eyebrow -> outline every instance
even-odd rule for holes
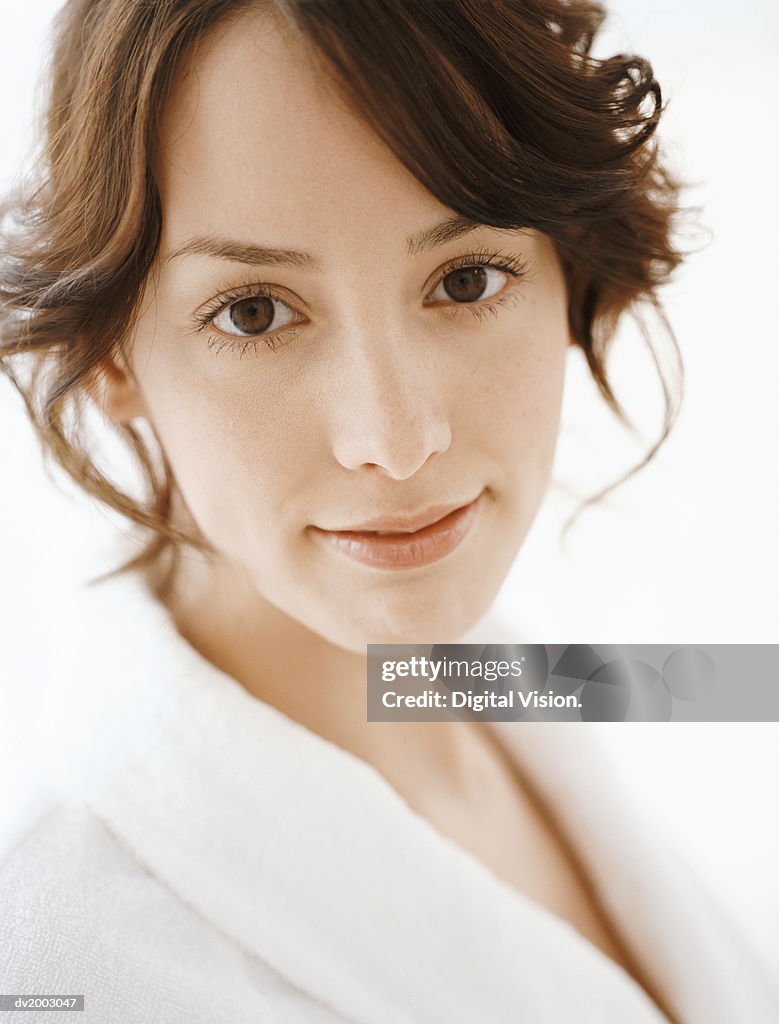
[[[252,266],[271,265],[321,271],[321,263],[310,253],[264,245],[249,244],[244,242],[211,236],[198,236],[189,240],[165,258],[164,263],[186,255],[203,255]],[[409,236],[406,241],[408,254],[412,256],[434,249],[470,233],[480,227],[488,226],[476,220],[462,216],[456,216]]]

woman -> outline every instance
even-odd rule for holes
[[[365,720],[365,643],[513,641],[487,615],[538,510],[554,456],[568,348],[581,348],[605,397],[619,413],[603,365],[615,321],[639,299],[650,300],[681,258],[669,240],[677,192],[651,141],[661,101],[649,64],[636,57],[596,61],[586,55],[603,13],[595,4],[495,2],[158,2],[82,0],[64,7],[54,56],[44,180],[25,202],[4,275],[3,366],[23,396],[43,443],[85,488],[144,528],[142,552],[73,603],[60,628],[41,717],[42,803],[25,802],[6,834],[2,879],[6,992],[81,991],[94,1021],[563,1021],[698,1024],[774,1021],[778,1000],[761,968],[677,856],[660,847],[623,799],[582,727],[466,723],[370,723]],[[125,493],[102,471],[81,430],[87,396],[131,444],[146,474],[146,500]]]

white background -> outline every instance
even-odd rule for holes
[[[556,643],[771,643],[777,639],[777,467],[779,352],[776,324],[777,139],[775,110],[779,9],[771,0],[616,1],[596,56],[625,50],[649,57],[669,103],[660,132],[676,169],[699,185],[686,196],[689,204],[701,204],[709,242],[682,270],[664,298],[688,371],[681,419],[655,461],[595,509],[584,511],[562,550],[557,535],[575,505],[564,488],[590,495],[638,461],[642,452],[605,409],[577,352],[571,353],[553,487],[497,603],[501,613],[517,625],[517,640]],[[779,725],[751,724],[599,725],[618,769],[664,830],[670,831],[771,960],[779,961],[779,826],[776,795],[779,772]],[[5,666],[30,668],[63,587],[97,569],[115,533],[114,519],[60,480],[60,490],[48,480],[18,398],[4,379],[0,381],[0,566],[0,624]],[[47,29],[59,2],[36,0],[4,11],[0,36],[0,189],[7,190],[30,149],[34,91]],[[634,328],[624,325],[611,367],[618,394],[650,440],[659,428],[660,395],[654,371]]]

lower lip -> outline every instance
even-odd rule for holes
[[[450,513],[438,521],[413,533],[401,535],[385,535],[347,531],[325,531],[313,526],[313,531],[337,551],[363,564],[382,569],[403,569],[421,567],[440,560],[454,550],[465,537],[477,515],[481,494],[473,502]]]

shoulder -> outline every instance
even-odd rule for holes
[[[190,956],[209,955],[208,932],[194,927],[185,909],[135,863],[97,816],[81,803],[50,802],[21,830],[17,828],[0,861],[0,960],[5,991],[21,993],[85,994],[85,1011],[100,1006],[100,1020],[115,1022],[152,1017],[147,1000],[175,1004],[194,979],[182,966],[182,945]],[[158,965],[161,955],[168,962],[163,972]]]
[[[125,1024],[129,1020],[165,1020],[166,1024],[189,1024],[277,1019],[280,1012],[291,1022],[333,1024],[339,1019],[284,982],[272,969],[215,928],[145,869],[95,812],[79,800],[40,798],[4,824],[0,849],[0,974],[5,992],[32,994],[84,994],[85,1020],[101,1024]]]

